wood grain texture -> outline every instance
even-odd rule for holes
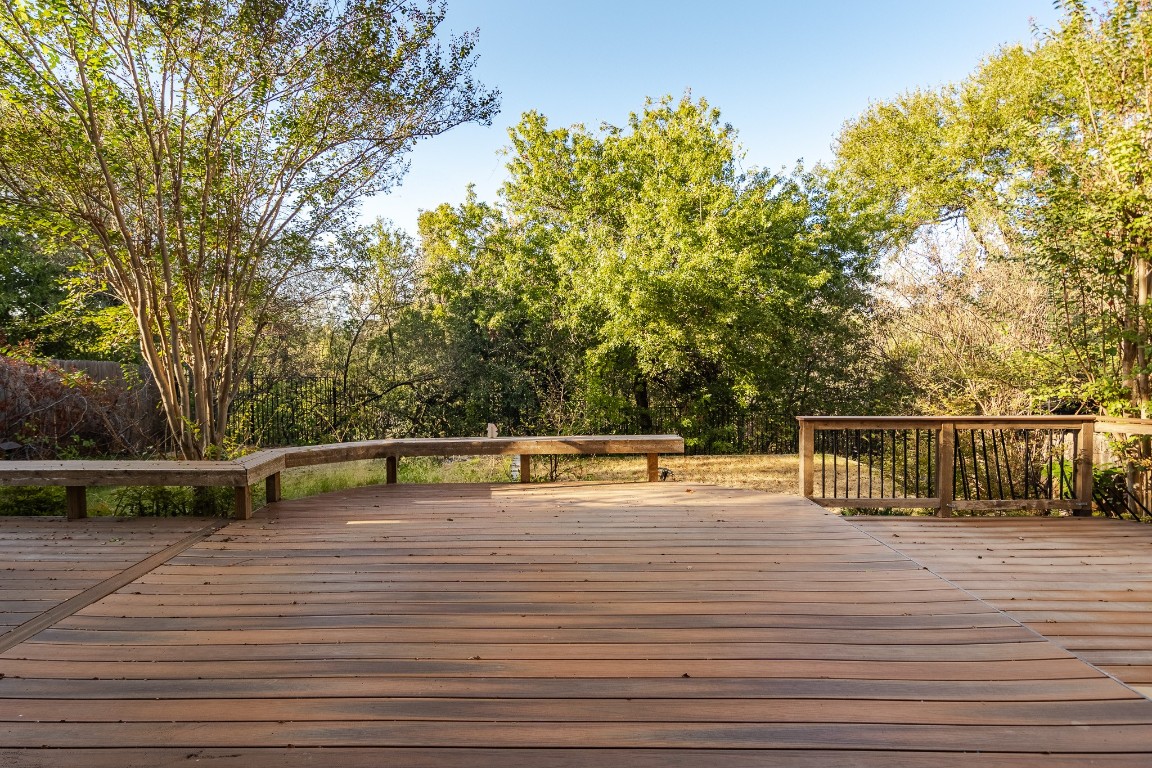
[[[858,525],[797,498],[674,483],[380,486],[279,503],[220,530],[120,589],[0,655],[0,761],[13,765],[166,765],[211,760],[213,765],[631,766],[1137,766],[1152,756],[1152,702],[911,559]],[[1112,589],[1130,615],[1143,603]],[[1048,596],[1059,605],[1069,597],[1066,588]],[[63,576],[64,560],[44,564]]]
[[[1152,526],[1101,518],[1081,519],[1038,517],[941,521],[918,518],[884,518],[852,517],[852,524],[1084,659],[1131,685],[1152,685]]]

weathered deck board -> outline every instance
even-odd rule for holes
[[[5,633],[173,544],[205,526],[205,520],[189,518],[94,518],[80,522],[53,517],[6,517],[0,519],[0,637]]]
[[[677,766],[1146,765],[1152,752],[1152,702],[846,521],[799,499],[675,484],[560,486],[387,486],[275,504],[248,521],[235,522],[111,595],[0,655],[0,761],[14,765],[173,765],[211,759],[213,765],[600,766]]]
[[[864,517],[851,519],[855,525],[1081,657],[1127,683],[1152,692],[1152,526],[1106,519],[1001,518],[952,520]]]

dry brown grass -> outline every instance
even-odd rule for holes
[[[671,470],[674,474],[670,481],[701,483],[727,487],[753,489],[776,493],[798,493],[798,457],[794,455],[728,455],[724,456],[660,456],[660,466]],[[646,460],[644,456],[626,457],[568,457],[560,458],[558,480],[632,481],[641,480],[646,476]],[[534,472],[534,476],[541,476],[546,469],[542,461],[541,466]]]

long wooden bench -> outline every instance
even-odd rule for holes
[[[531,482],[531,456],[536,455],[571,454],[647,454],[647,480],[658,480],[658,454],[683,454],[685,441],[677,435],[645,435],[637,436],[561,436],[539,437],[390,439],[261,450],[232,461],[95,460],[39,461],[0,461],[0,485],[65,486],[69,520],[86,517],[86,488],[90,486],[163,486],[230,487],[235,489],[234,516],[245,520],[253,516],[251,488],[263,479],[268,503],[281,500],[281,472],[288,468],[382,458],[386,460],[386,483],[396,483],[399,458],[423,456],[520,455],[521,467],[520,482]]]

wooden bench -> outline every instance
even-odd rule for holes
[[[232,461],[97,460],[44,461],[0,461],[0,485],[65,486],[69,520],[86,517],[86,488],[90,486],[163,486],[230,487],[235,489],[234,517],[248,520],[253,512],[251,488],[263,479],[268,503],[281,500],[281,472],[288,468],[385,458],[387,484],[396,483],[399,458],[423,456],[520,455],[522,483],[531,482],[531,455],[576,454],[647,454],[647,480],[659,480],[658,454],[665,453],[683,454],[685,441],[677,435],[644,435],[640,436],[561,436],[541,437],[392,439],[261,450]]]

